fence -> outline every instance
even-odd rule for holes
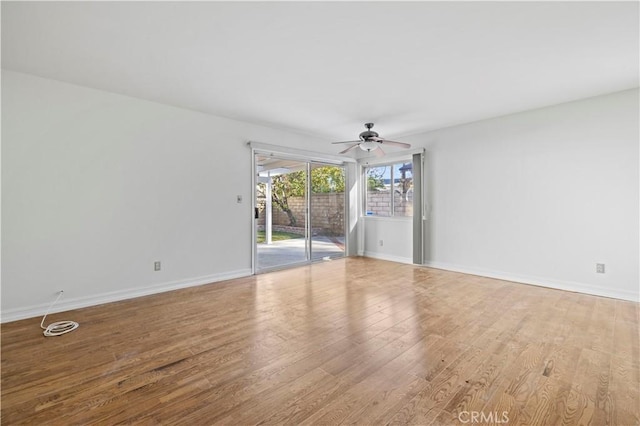
[[[391,216],[391,193],[388,189],[367,190],[367,202],[366,207],[367,215],[374,216]],[[408,193],[402,195],[399,191],[395,191],[394,196],[394,216],[412,216],[413,212],[413,193],[411,189]]]
[[[319,234],[340,236],[344,235],[345,224],[344,219],[344,200],[345,198],[344,193],[321,193],[311,195],[311,223],[315,233]],[[289,197],[288,204],[296,220],[296,228],[300,228],[304,229],[306,225],[305,219],[306,201],[305,197]],[[272,225],[278,229],[282,229],[290,225],[289,216],[274,204],[272,208]],[[265,200],[262,196],[257,199],[257,205],[259,209],[259,214],[258,225],[264,228],[265,220]]]

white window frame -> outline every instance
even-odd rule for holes
[[[376,218],[374,219],[412,220],[413,214],[409,216],[405,215],[400,216],[395,214],[394,185],[394,174],[393,165],[400,164],[412,163],[412,156],[410,153],[409,155],[397,156],[390,158],[382,158],[377,161],[365,161],[361,162],[361,172],[360,170],[362,192],[361,217],[369,219]],[[367,169],[377,167],[391,167],[390,180],[391,178],[390,197],[390,214],[387,216],[367,215],[368,181]]]

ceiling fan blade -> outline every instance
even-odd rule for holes
[[[359,140],[354,140],[352,141],[344,141],[336,142],[332,142],[332,144],[338,144],[353,143],[357,144],[363,141]]]
[[[374,154],[378,157],[383,157],[385,154],[381,147],[377,147],[379,148],[373,150]]]
[[[339,154],[344,154],[348,152],[357,147],[358,147],[359,144],[355,143],[357,144],[355,144],[340,152]]]
[[[377,142],[379,142],[386,145],[396,146],[406,148],[411,148],[411,145],[407,143],[394,141],[383,139],[381,139]]]

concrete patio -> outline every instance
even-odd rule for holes
[[[305,242],[305,238],[294,238],[286,240],[272,242],[271,244],[261,243],[257,244],[257,259],[258,269],[262,270],[306,261]],[[344,237],[338,237],[314,236],[311,242],[312,251],[311,260],[320,260],[327,257],[334,258],[344,256]]]

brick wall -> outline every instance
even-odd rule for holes
[[[387,188],[386,190],[373,190],[367,191],[367,215],[378,216],[390,216],[391,202],[391,196],[390,192]],[[394,195],[394,216],[412,216],[413,212],[413,195],[412,191],[403,195],[396,191]]]
[[[311,197],[312,206],[311,213],[311,223],[314,229],[320,228],[324,230],[324,234],[340,236],[344,235],[345,224],[344,219],[345,216],[344,193],[328,193],[324,194],[313,194]]]
[[[344,193],[327,193],[325,194],[312,194],[311,207],[311,223],[316,234],[334,235],[339,236],[344,235]],[[288,199],[288,204],[297,220],[296,227],[302,228],[306,227],[305,218],[306,202],[304,197],[292,197]],[[272,209],[272,224],[275,226],[289,226],[289,220],[287,214],[274,205]],[[264,226],[265,220],[265,198],[258,198],[259,218],[258,225]]]

